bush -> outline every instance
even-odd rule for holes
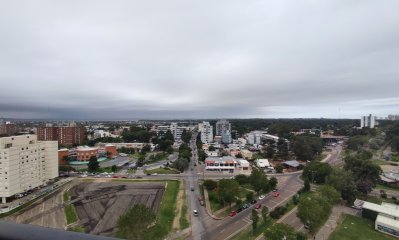
[[[216,181],[207,179],[208,180],[205,180],[203,184],[205,188],[209,191],[210,191],[214,190],[217,186],[217,182]]]
[[[286,213],[287,209],[287,207],[285,206],[278,206],[280,207],[276,207],[271,213],[270,211],[270,217],[274,219],[278,219],[283,215]]]

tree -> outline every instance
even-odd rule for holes
[[[303,190],[303,192],[307,192],[310,191],[311,187],[309,181],[309,179],[307,178],[305,178]]]
[[[252,192],[248,192],[246,195],[246,199],[249,203],[250,202],[254,200],[254,193]]]
[[[328,163],[318,162],[311,162],[305,167],[302,175],[304,178],[308,178],[310,181],[318,183],[323,183],[325,182],[325,178],[332,172],[332,168]]]
[[[272,189],[276,189],[278,182],[277,178],[273,177],[271,177],[269,181],[270,188]]]
[[[356,186],[351,172],[338,168],[333,168],[333,170],[330,175],[326,178],[326,184],[327,184],[334,187],[337,191],[341,193],[341,195],[342,199],[347,200],[348,204],[352,204],[356,198]]]
[[[211,151],[215,151],[217,149],[212,145],[210,146],[209,146],[208,150]]]
[[[324,186],[320,186],[319,191],[321,195],[326,198],[328,202],[332,205],[338,203],[340,200],[340,194],[334,187],[326,185],[322,185]]]
[[[252,219],[252,226],[254,232],[256,230],[259,219],[259,217],[258,212],[254,209],[252,209],[251,217]]]
[[[97,157],[95,156],[91,156],[93,157],[90,157],[88,165],[88,171],[91,172],[96,172],[98,171],[100,167],[99,168],[99,163]]]
[[[249,180],[248,176],[243,174],[240,174],[235,176],[235,180],[241,185],[246,184],[250,181]]]
[[[309,194],[303,195],[300,199],[298,206],[298,211],[297,215],[304,224],[308,224],[310,232],[313,233],[318,229],[321,224],[323,224],[330,214],[332,207],[330,203],[325,197],[320,195],[316,193]]]
[[[315,156],[320,153],[322,152],[322,141],[319,137],[313,136],[308,136],[305,135],[301,136],[296,136],[292,144],[293,151],[298,159],[301,160],[314,160]]]
[[[273,147],[269,146],[266,147],[266,152],[265,157],[271,159],[274,157],[275,151]]]
[[[249,181],[250,183],[253,187],[255,191],[259,194],[261,191],[268,192],[270,189],[267,177],[264,171],[254,167],[249,177]]]
[[[237,158],[243,158],[242,154],[240,153],[239,153],[234,156]]]
[[[221,179],[219,182],[219,198],[221,202],[225,207],[226,203],[230,204],[235,200],[235,196],[236,196],[239,190],[239,185],[237,181],[233,179]]]
[[[180,172],[184,172],[189,166],[189,164],[188,160],[184,159],[179,159],[175,160],[172,164],[172,167],[180,171]]]
[[[262,209],[261,213],[264,223],[268,223],[267,222],[269,218],[268,217],[269,210],[267,206],[263,206]]]
[[[209,191],[214,190],[216,187],[217,189],[217,185],[218,183],[216,181],[208,179],[206,179],[203,184],[205,188]]]
[[[117,166],[116,165],[112,165],[111,167],[111,171],[114,172],[118,171],[117,170]]]
[[[155,220],[155,216],[148,207],[142,204],[138,204],[130,208],[126,213],[119,217],[117,224],[117,231],[116,235],[120,238],[139,240],[140,239],[147,239],[148,230],[147,227]]]
[[[279,223],[275,223],[266,229],[264,233],[264,237],[268,240],[283,240],[281,239],[290,240],[296,240],[296,234],[294,230],[291,226],[285,224]]]
[[[276,173],[283,173],[283,169],[284,169],[282,165],[280,164],[275,167]]]
[[[189,131],[186,131],[186,129],[184,129],[181,135],[181,140],[186,143],[188,144],[190,142],[192,135],[193,134]]]
[[[164,137],[165,140],[169,140],[173,142],[174,142],[174,137],[171,131],[169,130],[168,129],[164,136]]]

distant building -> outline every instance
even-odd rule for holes
[[[181,140],[181,136],[184,130],[189,131],[190,131],[190,127],[178,126],[178,124],[176,123],[172,123],[169,125],[160,125],[156,126],[156,130],[155,130],[158,136],[163,136],[168,130],[171,131],[172,135],[174,136],[174,140],[177,141]]]
[[[203,122],[201,128],[201,139],[202,143],[209,143],[213,142],[213,126],[211,126],[209,122]]]
[[[38,140],[43,141],[58,141],[59,146],[60,145],[69,145],[67,146],[79,145],[83,144],[85,137],[85,128],[83,127],[75,127],[77,126],[71,127],[66,127],[62,126],[60,127],[54,127],[50,126],[52,127],[38,127],[37,130],[37,134]]]
[[[77,161],[89,161],[91,157],[95,156],[96,157],[100,156],[99,155],[99,149],[94,147],[82,146],[76,148],[76,157]]]
[[[231,124],[226,120],[221,120],[216,123],[216,135],[221,136],[222,138],[222,142],[225,144],[231,143],[232,142],[231,131]]]
[[[269,159],[259,159],[255,160],[255,165],[260,168],[267,168],[271,166],[268,160]]]
[[[360,128],[368,127],[370,128],[374,128],[376,123],[376,117],[371,114],[368,116],[363,116],[361,117],[361,121]]]
[[[19,129],[16,124],[14,124],[10,122],[5,122],[2,120],[0,120],[0,136],[12,136],[19,132]]]
[[[387,121],[388,120],[394,121],[399,120],[399,115],[388,115],[387,117]]]
[[[225,156],[223,157],[210,157],[206,158],[205,163],[205,169],[208,171],[227,171],[232,173],[234,172],[249,173],[250,169],[250,165],[249,162],[243,159],[238,159],[234,157],[230,156]]]
[[[58,150],[58,159],[59,165],[63,165],[67,164],[66,158],[69,157],[69,150],[65,148]]]
[[[58,145],[56,141],[38,141],[36,135],[19,135],[21,136],[4,137],[0,139],[0,195],[3,203],[6,203],[7,198],[45,184],[49,180],[58,176],[58,162],[57,153]]]

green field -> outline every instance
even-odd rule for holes
[[[331,235],[328,240],[348,240],[346,239],[355,240],[393,240],[397,238],[389,236],[375,230],[374,229],[374,223],[369,220],[345,214],[343,217],[343,221]]]
[[[179,171],[174,169],[168,168],[158,168],[150,170],[145,170],[144,173],[149,174],[157,173],[158,174],[176,174],[180,173]]]
[[[75,210],[73,204],[71,204],[69,205],[64,208],[67,221],[67,224],[69,224],[73,223],[77,221],[77,218]]]
[[[189,222],[187,218],[188,216],[187,214],[188,210],[186,198],[186,194],[184,190],[183,197],[183,205],[181,211],[181,215],[179,220],[180,226],[180,230],[182,230],[188,228],[190,226]]]

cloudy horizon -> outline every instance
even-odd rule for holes
[[[111,119],[244,118],[354,118],[370,114],[383,117],[389,114],[399,114],[399,26],[398,1],[345,0],[333,1],[282,1],[278,0],[264,1],[123,1],[76,0],[52,1],[0,1],[0,78],[1,82],[0,107],[0,118],[77,119]]]

